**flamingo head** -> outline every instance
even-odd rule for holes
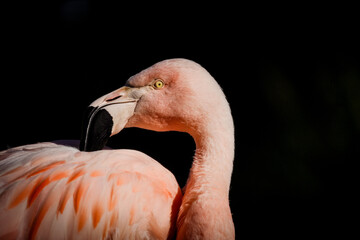
[[[187,132],[194,136],[201,130],[200,124],[208,122],[211,117],[210,113],[215,111],[224,100],[228,106],[220,87],[207,71],[198,64],[192,61],[184,59],[170,59],[158,63],[129,78],[124,86],[95,100],[88,108],[86,123],[84,127],[80,146],[80,150],[91,151],[99,150],[103,148],[110,137],[120,132],[123,128],[132,127],[137,127],[157,131],[176,131]]]

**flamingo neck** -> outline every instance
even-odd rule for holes
[[[187,192],[192,193],[196,192],[197,195],[205,194],[208,195],[215,195],[219,196],[219,194],[227,198],[229,191],[233,166],[234,152],[234,129],[232,119],[228,118],[229,121],[226,122],[215,119],[212,124],[207,125],[206,131],[200,131],[200,134],[193,136],[196,144],[196,150],[186,187],[185,196],[187,195]]]
[[[178,218],[178,239],[188,239],[197,236],[203,239],[234,239],[235,233],[229,203],[229,192],[234,156],[234,130],[233,123],[230,111],[221,118],[212,118],[204,127],[192,134],[196,143],[196,150],[193,162],[185,189],[184,195]]]

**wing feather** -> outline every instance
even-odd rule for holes
[[[106,150],[89,153],[81,152],[74,148],[48,143],[42,143],[13,148],[0,153],[0,237],[39,239],[55,239],[74,238],[78,239],[147,238],[166,239],[174,229],[174,214],[177,214],[179,202],[181,201],[181,191],[173,175],[156,161],[144,154],[133,150]]]

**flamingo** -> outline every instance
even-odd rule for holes
[[[11,148],[0,153],[0,239],[172,239],[176,234],[176,239],[235,239],[235,230],[229,203],[229,191],[233,166],[234,152],[234,127],[229,105],[220,87],[213,77],[200,65],[188,59],[169,59],[157,63],[129,78],[124,86],[95,100],[89,107],[87,122],[80,144],[81,152],[76,148],[53,143],[40,143]],[[152,158],[138,151],[121,149],[115,150],[101,150],[105,145],[108,138],[129,127],[135,127],[159,131],[178,131],[190,133],[196,144],[196,149],[186,186],[181,190],[173,174]]]

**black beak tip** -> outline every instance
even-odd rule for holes
[[[107,142],[110,137],[113,125],[112,117],[109,112],[104,109],[99,108],[90,106],[86,110],[84,115],[83,122],[81,138],[79,147],[80,151],[87,151],[87,152],[100,150],[103,149]]]

